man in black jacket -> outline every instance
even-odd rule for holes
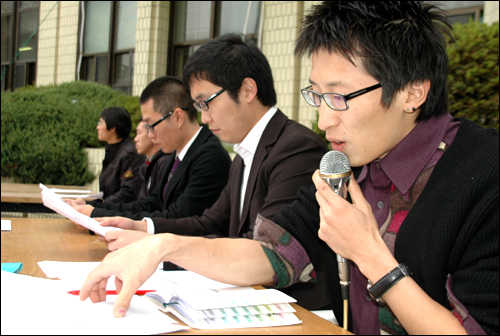
[[[150,196],[153,190],[160,184],[165,170],[165,165],[170,161],[170,153],[166,154],[153,143],[149,138],[148,133],[145,127],[146,124],[141,117],[137,126],[135,139],[136,147],[138,153],[146,156],[147,158],[145,162],[140,168],[140,175],[143,180],[143,184],[139,193],[138,200],[142,200]]]
[[[100,119],[97,126],[98,135],[98,139],[107,143],[105,147],[105,157],[102,163],[102,170],[99,179],[99,183],[100,189],[103,193],[103,199],[110,202],[131,202],[137,199],[141,185],[141,180],[139,172],[139,168],[145,162],[145,157],[138,154],[129,136],[131,128],[131,122],[130,113],[123,108],[117,107],[111,107],[103,110],[100,115]],[[94,205],[102,202],[102,199],[91,201]]]
[[[146,199],[127,203],[114,203],[106,202],[97,204],[95,208],[90,205],[73,205],[75,209],[92,217],[114,216],[118,215],[136,219],[147,217],[181,218],[189,216],[200,215],[205,209],[213,204],[220,194],[228,179],[231,161],[227,152],[222,146],[218,138],[205,126],[199,126],[195,109],[188,91],[179,79],[172,77],[160,77],[149,84],[144,90],[140,98],[142,116],[151,141],[164,152],[172,154],[164,172],[161,182]]]

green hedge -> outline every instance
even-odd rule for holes
[[[103,147],[104,143],[98,141],[96,127],[100,112],[107,107],[118,106],[126,108],[132,115],[134,137],[135,128],[140,117],[140,109],[138,97],[131,97],[118,92],[107,86],[83,81],[77,81],[54,86],[21,88],[13,92],[1,92],[1,176],[11,178],[16,182],[70,185],[82,185],[92,182],[95,177],[88,169],[88,160],[83,147]]]
[[[450,109],[451,113],[456,116],[463,116],[485,127],[492,127],[499,130],[499,22],[490,25],[471,22],[464,25],[458,24],[454,25],[457,46],[450,43],[448,50],[450,61],[450,73],[448,78]]]

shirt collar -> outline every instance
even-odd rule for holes
[[[187,153],[187,152],[192,144],[195,140],[201,131],[202,128],[201,125],[199,129],[196,133],[189,141],[180,152],[177,153],[176,158],[177,158],[181,161],[182,161]]]
[[[240,144],[235,144],[233,147],[234,151],[243,158],[246,164],[247,158],[252,158],[255,153],[261,137],[266,127],[270,120],[274,115],[277,111],[277,107],[273,106],[265,114],[250,131]]]
[[[442,116],[419,122],[407,136],[399,143],[383,158],[379,162],[381,168],[402,195],[406,195],[420,174],[434,154],[444,137],[453,120],[450,114],[446,114]],[[362,182],[367,176],[369,172],[368,166],[364,166],[357,182]]]

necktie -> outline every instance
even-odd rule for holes
[[[168,177],[168,179],[164,189],[164,198],[165,198],[167,187],[175,171],[179,165],[181,161],[177,158],[173,165],[172,169]]]

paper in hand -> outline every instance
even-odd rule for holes
[[[74,209],[68,204],[59,196],[49,189],[40,183],[40,187],[42,190],[42,199],[44,206],[49,208],[60,214],[76,223],[85,227],[91,230],[100,235],[104,236],[105,232],[112,231],[121,230],[120,228],[110,227],[104,227],[99,224],[96,220],[85,215],[79,212]]]

